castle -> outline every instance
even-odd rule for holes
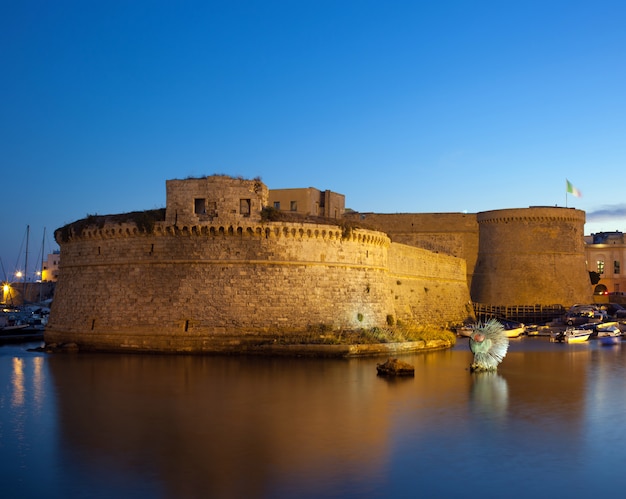
[[[472,300],[496,304],[570,304],[591,299],[589,280],[585,267],[583,241],[584,211],[562,208],[535,208],[484,212],[477,215],[451,214],[404,215],[348,214],[340,218],[288,219],[269,216],[269,190],[261,181],[218,176],[166,181],[166,210],[86,218],[56,230],[55,237],[61,248],[60,272],[45,339],[47,343],[76,342],[82,349],[128,351],[179,352],[239,352],[312,334],[339,334],[345,330],[384,327],[394,323],[445,326],[461,323],[473,315]],[[322,198],[335,215],[342,206],[327,191]]]

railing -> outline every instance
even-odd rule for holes
[[[476,303],[473,303],[474,310],[477,320],[484,322],[490,318],[497,317],[519,322],[526,324],[544,324],[561,317],[567,312],[562,305],[524,305],[500,306]]]

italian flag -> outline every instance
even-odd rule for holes
[[[571,194],[576,197],[581,197],[582,195],[581,191],[572,185],[570,181],[566,179],[566,192]]]

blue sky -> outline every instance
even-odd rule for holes
[[[626,229],[624,186],[626,153],[626,1],[492,1],[294,0],[288,1],[0,0],[0,169],[4,209],[0,229],[1,278],[23,265],[26,225],[30,226],[29,262],[36,261],[46,228],[46,253],[54,249],[53,230],[91,214],[106,214],[165,207],[165,180],[218,173],[262,179],[271,188],[317,187],[345,194],[347,208],[377,212],[473,212],[540,205],[577,207],[588,212],[585,233]],[[584,194],[579,199],[565,193],[566,177]]]

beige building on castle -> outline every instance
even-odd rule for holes
[[[312,187],[307,188],[279,189],[271,189],[269,192],[269,206],[282,211],[287,211],[305,215],[310,215],[335,219],[339,219],[343,217],[345,210],[345,196],[328,190],[322,191]]]

